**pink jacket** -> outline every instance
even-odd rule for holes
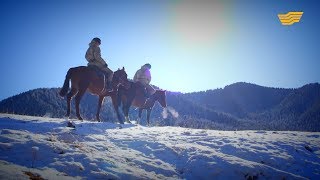
[[[146,66],[142,66],[135,74],[134,78],[133,79],[134,82],[140,82],[144,85],[149,84],[151,81],[151,75],[150,71]]]

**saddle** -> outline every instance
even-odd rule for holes
[[[96,73],[99,78],[103,79],[107,78],[105,76],[105,74],[99,67],[92,65],[88,65],[88,68],[92,70]]]
[[[149,98],[150,96],[150,95],[147,90],[145,86],[141,83],[140,82],[136,82],[137,86],[143,90],[143,94],[145,98]]]
[[[109,91],[110,91],[110,89],[112,90],[111,86],[111,82],[108,82],[107,77],[108,79],[108,75],[102,70],[98,67],[93,65],[88,65],[88,68],[94,71],[100,80],[103,80],[104,85],[102,86],[104,87],[101,92],[103,94]]]

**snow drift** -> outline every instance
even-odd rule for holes
[[[67,121],[60,119],[0,114],[0,180],[15,177],[21,179],[27,179],[31,176],[35,176],[50,179],[79,179],[83,178],[94,179],[194,179],[252,179],[256,178],[263,179],[305,179],[320,179],[320,133],[313,132],[241,131],[223,131],[191,129],[176,127],[147,127],[128,124],[121,126],[119,124],[75,121],[76,129],[66,127]]]

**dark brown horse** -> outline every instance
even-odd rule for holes
[[[80,101],[87,89],[91,93],[99,96],[98,107],[96,117],[97,120],[100,121],[100,115],[99,117],[101,106],[105,96],[110,96],[119,120],[121,124],[122,123],[119,112],[117,106],[118,108],[117,102],[118,103],[116,90],[120,84],[126,87],[130,85],[124,68],[118,70],[114,73],[112,81],[112,87],[113,91],[103,94],[104,84],[104,77],[101,77],[94,68],[85,66],[80,66],[78,67],[70,68],[67,73],[63,86],[59,94],[63,97],[67,95],[67,112],[66,116],[69,117],[70,115],[70,111],[71,99],[75,96],[76,115],[79,120],[82,120],[79,107]],[[71,89],[69,92],[69,83],[71,79]]]
[[[144,109],[147,110],[147,120],[148,126],[150,123],[150,116],[152,109],[154,106],[157,100],[164,109],[167,106],[166,101],[166,91],[162,90],[156,90],[156,92],[148,98],[145,95],[145,91],[142,85],[139,83],[130,82],[129,88],[123,86],[119,86],[118,93],[118,103],[119,107],[122,103],[122,109],[125,116],[126,121],[130,122],[128,114],[129,114],[129,110],[131,105],[138,108],[139,110],[139,119],[141,119],[142,112]]]

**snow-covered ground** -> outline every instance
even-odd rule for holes
[[[223,131],[191,129],[176,127],[148,127],[126,124],[121,127],[117,124],[83,121],[85,122],[75,121],[76,129],[66,127],[67,120],[59,119],[0,114],[0,179],[27,179],[31,176],[36,176],[48,179],[151,179],[280,179],[297,179],[301,178],[320,179],[320,133],[308,132],[241,131]]]

